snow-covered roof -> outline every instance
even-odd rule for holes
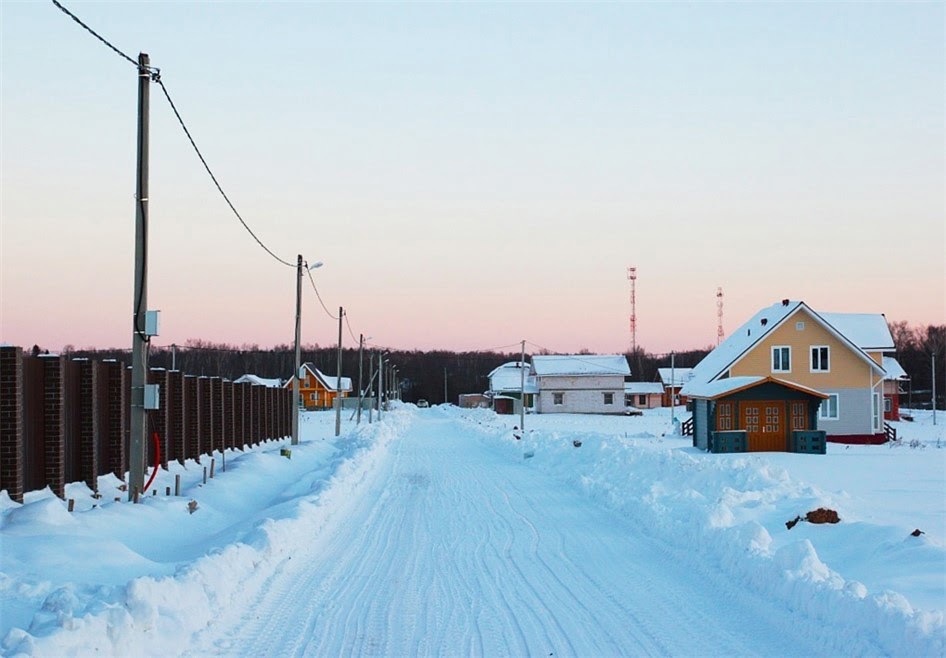
[[[663,394],[664,390],[663,384],[656,382],[625,382],[624,388],[626,394],[644,395],[645,394]]]
[[[880,351],[891,351],[895,349],[894,343],[885,317],[881,314],[829,313],[819,313],[821,317],[849,340],[863,350]]]
[[[675,385],[673,386],[681,386],[685,384],[693,378],[693,368],[680,368],[682,367],[668,368],[658,368],[658,375],[662,384],[665,386]],[[672,378],[673,384],[670,383]]]
[[[247,383],[251,384],[277,388],[283,385],[281,379],[274,379],[264,378],[251,374],[246,374],[234,380],[234,383]]]
[[[306,362],[301,366],[300,373],[307,371],[317,378],[327,390],[335,391],[339,390],[337,382],[338,378],[334,376],[327,376],[318,369],[314,367],[312,363]],[[347,392],[352,390],[352,379],[345,377],[341,377],[341,392]],[[292,377],[286,383],[287,387],[292,385]]]
[[[783,300],[759,311],[738,329],[730,334],[728,338],[701,361],[693,370],[693,376],[689,383],[685,384],[680,393],[685,396],[691,396],[692,386],[708,383],[725,373],[731,366],[754,346],[786,320],[802,308],[817,322],[843,342],[847,343],[852,350],[873,368],[880,370],[880,366],[867,355],[862,348],[802,301]],[[876,321],[861,321],[844,317],[859,314],[827,314],[853,330],[859,339],[878,338]],[[875,317],[883,318],[882,314]]]
[[[779,384],[824,399],[829,396],[819,391],[791,382],[771,377],[753,376],[737,376],[700,384],[693,384],[687,387],[686,395],[693,398],[710,399],[715,399],[768,382]]]
[[[532,368],[537,376],[561,375],[616,375],[629,376],[631,372],[625,356],[621,355],[537,355],[532,357]]]
[[[490,390],[495,393],[506,391],[519,391],[522,384],[522,375],[518,360],[517,362],[509,362],[502,365],[493,370],[489,375],[490,385]],[[529,364],[526,362],[525,393],[537,393],[538,389],[535,383],[535,377],[529,373]]]
[[[906,380],[910,378],[897,360],[893,357],[883,356],[883,367],[886,372],[885,379],[890,380]]]

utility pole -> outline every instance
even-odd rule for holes
[[[933,425],[936,426],[936,369],[935,365],[936,361],[936,353],[934,350],[931,357],[932,373],[932,405]]]
[[[671,426],[672,426],[675,415],[676,392],[675,371],[675,354],[672,350],[671,355],[671,376],[670,399],[670,410]]]
[[[342,369],[342,325],[344,314],[343,308],[340,305],[339,310],[338,343],[337,362],[336,391],[336,396],[335,401],[336,405],[335,436],[339,436],[341,427],[341,416],[342,396],[341,398],[342,377],[341,373]]]
[[[378,360],[378,383],[377,387],[378,395],[378,420],[381,421],[382,417],[383,395],[383,356],[379,351]]]
[[[363,372],[363,348],[364,338],[363,334],[359,334],[359,353],[358,396],[358,407],[356,411],[357,421],[356,419],[356,424],[360,425],[361,411],[363,392],[362,382]]]
[[[369,370],[372,374],[371,381],[369,381],[368,389],[369,397],[370,397],[373,379],[374,379],[374,368],[373,364],[374,354],[369,351]],[[369,424],[373,423],[372,418],[374,405],[369,403],[368,412],[369,410],[368,419]]]
[[[525,401],[525,393],[524,389],[525,375],[524,361],[525,347],[525,340],[521,340],[521,345],[520,376],[520,429],[524,431]]]
[[[176,370],[176,354],[177,348],[176,344],[172,344],[172,365],[171,370]]]
[[[299,441],[300,373],[301,367],[301,314],[303,258],[300,253],[297,257],[297,271],[296,302],[294,345],[293,401],[291,445],[297,445]]]
[[[448,404],[448,398],[447,377],[447,370],[445,366],[444,369],[444,404]]]
[[[149,190],[148,181],[150,86],[151,77],[149,55],[140,52],[138,59],[138,125],[135,242],[134,293],[132,355],[132,377],[130,407],[129,475],[128,500],[134,502],[143,491],[144,480],[147,426],[145,404],[145,387],[148,368],[148,338],[145,331],[145,315],[147,308],[147,247]]]

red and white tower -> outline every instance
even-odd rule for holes
[[[717,315],[718,319],[717,334],[717,346],[721,343],[724,337],[723,320],[723,292],[721,287],[718,287],[716,295],[717,299]]]
[[[631,353],[636,353],[636,282],[637,276],[636,271],[637,267],[627,267],[627,277],[630,282],[630,308],[629,327],[631,339]]]

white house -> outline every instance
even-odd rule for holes
[[[625,406],[629,408],[650,409],[662,406],[662,399],[664,392],[664,386],[659,382],[625,382]]]
[[[534,398],[538,391],[535,377],[531,372],[529,363],[521,365],[518,361],[508,362],[494,369],[489,375],[489,395],[493,402],[493,408],[499,413],[515,413],[516,406],[515,401],[522,398],[523,377],[525,381],[524,391],[526,408],[532,408],[534,404]]]
[[[532,357],[530,374],[534,375],[538,393],[535,403],[535,412],[540,413],[576,413],[623,414],[625,410],[625,380],[631,373],[625,355],[538,355]]]

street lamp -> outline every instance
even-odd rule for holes
[[[303,268],[310,271],[320,267],[324,264],[319,261],[310,266],[304,262],[301,253],[297,258],[297,284],[295,330],[295,366],[293,378],[293,406],[291,443],[296,446],[299,442],[299,415],[300,393],[301,348],[300,342],[301,332],[301,320],[302,278]]]
[[[363,359],[364,343],[372,339],[372,337],[365,337],[362,333],[359,336],[359,365],[358,388],[359,392],[358,397],[358,405],[356,413],[357,417],[356,424],[360,424],[361,412],[364,397],[363,380]]]

